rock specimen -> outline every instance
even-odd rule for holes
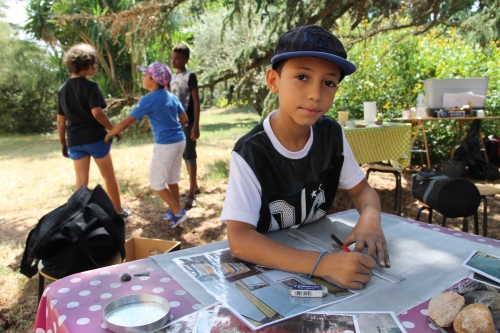
[[[452,327],[455,318],[460,311],[465,305],[465,301],[464,297],[456,293],[452,292],[447,292],[434,296],[430,301],[428,309],[428,314],[439,326],[444,327]]]
[[[487,306],[478,303],[469,305],[462,309],[456,317],[453,323],[453,327],[456,333],[495,333],[494,323],[490,312]]]

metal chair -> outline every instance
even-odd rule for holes
[[[373,172],[390,173],[394,175],[396,179],[395,198],[395,205],[396,215],[401,216],[402,194],[402,186],[401,182],[403,169],[385,165],[369,164],[366,173],[366,180],[368,181],[370,173]]]

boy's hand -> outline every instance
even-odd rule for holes
[[[111,144],[112,142],[112,137],[114,136],[110,136],[108,132],[108,135],[107,133],[104,139],[104,142],[108,144]]]
[[[191,130],[190,137],[192,141],[196,141],[200,136],[200,134],[199,127],[195,126],[193,126]]]
[[[372,256],[375,252],[377,256],[379,266],[384,267],[390,267],[390,261],[385,238],[380,223],[375,223],[361,217],[351,233],[345,240],[344,243],[347,247],[355,242],[354,252],[361,252],[366,247],[368,256]]]
[[[117,141],[121,141],[123,137],[122,133],[118,133],[117,135],[114,136],[117,138]]]
[[[63,145],[61,148],[62,154],[64,157],[69,158],[69,154],[67,145]]]
[[[364,254],[353,252],[348,253],[328,253],[322,257],[314,274],[334,284],[350,289],[362,289],[370,280],[371,268],[373,268],[376,264],[375,260],[369,256]]]

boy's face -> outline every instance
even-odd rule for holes
[[[171,55],[171,67],[177,69],[184,69],[189,60],[189,59],[179,52],[175,52],[174,50]]]
[[[149,74],[145,73],[144,74],[142,77],[142,84],[143,88],[151,91],[157,88],[157,84],[156,82]]]
[[[321,117],[326,114],[332,104],[338,88],[339,79],[341,75],[341,71],[339,67],[331,62],[318,57],[297,57],[286,60],[280,75],[273,69],[268,70],[266,76],[266,80],[269,87],[273,92],[278,94],[279,100],[280,117],[285,116],[300,126],[311,126]]]

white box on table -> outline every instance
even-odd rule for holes
[[[443,95],[449,93],[458,93],[471,92],[476,95],[486,96],[489,78],[478,78],[456,79],[436,79],[433,78],[424,80],[424,87],[426,95],[428,109],[438,109],[443,108]],[[473,108],[484,108],[485,105],[475,105],[473,101]]]

